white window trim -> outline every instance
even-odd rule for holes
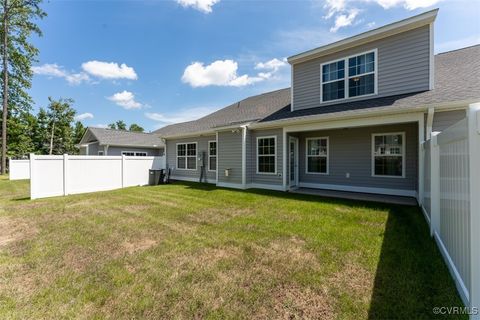
[[[319,175],[329,175],[329,154],[330,156],[329,147],[330,145],[328,136],[324,136],[322,137],[310,137],[306,138],[305,143],[305,172],[306,174]],[[318,155],[309,155],[308,152],[308,142],[311,140],[317,140],[319,139],[323,139],[327,141],[327,154],[326,156]],[[308,158],[311,157],[325,157],[327,161],[326,171],[325,173],[317,172],[309,172],[308,169]]]
[[[277,175],[277,138],[276,134],[271,136],[262,136],[256,137],[256,147],[255,145],[256,151],[256,174],[261,175]],[[275,168],[274,172],[259,172],[259,156],[258,151],[259,143],[258,143],[260,139],[269,139],[272,138],[274,139],[275,152],[274,155],[274,168]],[[267,156],[271,156],[273,155],[267,155]],[[262,156],[266,156],[266,155],[262,155]]]
[[[217,159],[218,151],[218,145],[216,140],[212,140],[208,141],[208,167],[207,171],[211,172],[215,172],[217,171],[216,168],[213,170],[210,169],[210,161],[211,157],[215,157],[217,160],[216,164],[217,163],[218,165],[218,157]],[[216,146],[216,154],[214,156],[210,154],[210,143],[212,143],[215,142]]]
[[[184,142],[180,143],[176,143],[176,164],[177,170],[188,171],[197,171],[197,163],[198,147],[198,143],[196,142]],[[178,152],[178,146],[181,145],[185,145],[185,159],[186,157],[185,164],[185,168],[178,168],[178,157],[179,159]],[[195,156],[188,156],[187,153],[187,145],[189,144],[195,144]],[[188,169],[187,166],[188,158],[190,157],[195,157],[195,169]]]
[[[134,154],[130,156],[135,156],[135,151],[131,151],[125,150],[127,151],[121,151],[121,155],[129,156],[131,155],[125,155],[125,153],[130,153]]]
[[[100,151],[102,150],[98,151],[98,155],[101,156],[105,155],[104,154],[104,151]]]
[[[376,133],[372,134],[371,143],[372,146],[371,151],[371,173],[372,177],[381,178],[391,178],[404,179],[406,176],[406,137],[405,132],[388,132],[384,133]],[[386,175],[375,175],[375,137],[378,136],[384,136],[387,135],[402,135],[402,155],[394,155],[397,156],[402,156],[402,176]]]
[[[358,53],[345,57],[339,59],[333,60],[327,62],[321,63],[320,68],[320,104],[325,104],[334,102],[354,99],[378,95],[378,48],[374,48],[374,49],[363,52]],[[348,71],[348,59],[354,57],[366,54],[374,52],[375,61],[374,62],[374,72],[365,73],[360,76],[362,76],[370,74],[374,74],[374,92],[370,94],[367,94],[353,97],[349,97],[349,91],[348,82],[349,78]],[[323,73],[322,75],[323,66],[329,64],[341,61],[344,60],[344,87],[345,93],[344,98],[325,101],[323,101],[323,84],[340,81],[341,79],[323,82]]]

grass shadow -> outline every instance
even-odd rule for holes
[[[432,319],[438,317],[433,312],[433,307],[450,306],[463,306],[453,281],[437,247],[434,241],[430,236],[428,226],[422,214],[419,209],[414,210],[398,206],[391,209],[387,221],[379,261],[377,266],[369,311],[369,319]]]

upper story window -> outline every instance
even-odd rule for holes
[[[325,63],[321,65],[321,102],[345,99],[372,94],[376,94],[376,48],[375,50],[357,55],[344,58],[337,61]],[[348,70],[345,69],[348,65]]]

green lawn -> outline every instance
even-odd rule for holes
[[[356,319],[399,318],[403,319],[434,318],[432,308],[436,306],[462,306],[461,302],[439,252],[429,234],[424,218],[417,208],[337,200],[267,191],[238,191],[191,183],[177,183],[163,186],[130,188],[113,191],[29,201],[28,181],[11,182],[2,178],[0,185],[0,318],[113,318],[264,318]]]

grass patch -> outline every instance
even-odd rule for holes
[[[462,306],[447,269],[429,233],[423,217],[417,208],[328,199],[311,196],[259,190],[238,191],[191,183],[178,183],[163,186],[127,188],[113,191],[28,201],[28,181],[11,181],[0,179],[0,318],[230,318],[391,319],[431,319],[433,306]]]

